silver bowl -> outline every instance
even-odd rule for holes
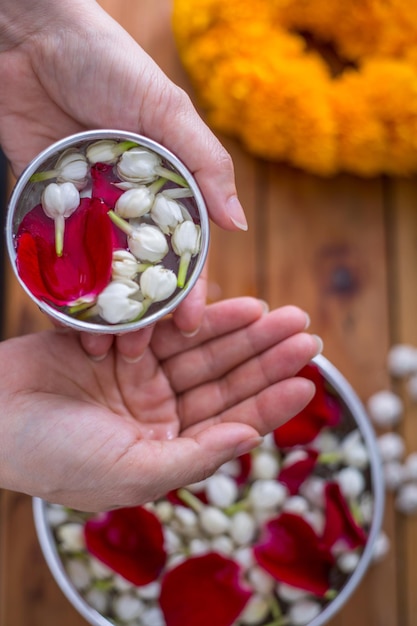
[[[6,241],[8,253],[14,272],[21,286],[42,311],[61,324],[79,330],[95,333],[119,334],[123,332],[130,332],[154,323],[175,309],[187,296],[200,276],[207,258],[209,243],[209,220],[205,202],[193,175],[179,159],[162,145],[146,137],[130,132],[104,129],[87,131],[69,136],[53,144],[34,158],[18,179],[10,197],[6,222]],[[143,318],[137,321],[110,324],[86,321],[70,316],[36,297],[22,280],[18,272],[15,239],[19,224],[30,209],[40,202],[41,190],[38,183],[31,182],[32,175],[40,171],[52,169],[58,156],[70,148],[83,149],[87,144],[104,139],[131,141],[158,154],[168,166],[185,179],[193,195],[188,201],[190,210],[195,213],[201,228],[201,249],[193,261],[186,284],[182,289],[177,289],[173,296],[166,301],[153,305]]]
[[[377,445],[376,437],[363,405],[352,387],[336,367],[321,354],[313,360],[332,388],[338,394],[353,418],[361,434],[369,456],[370,490],[373,497],[373,515],[368,534],[368,539],[356,567],[334,599],[325,606],[319,615],[310,622],[307,626],[323,626],[337,613],[349,599],[362,580],[372,560],[374,545],[382,526],[384,512],[385,490],[382,467]],[[52,530],[48,523],[46,512],[47,503],[41,499],[33,498],[33,505],[34,518],[38,539],[46,561],[53,576],[64,594],[77,611],[93,626],[111,626],[111,622],[86,602],[69,578],[65,570],[54,539]]]

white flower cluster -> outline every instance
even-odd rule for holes
[[[381,432],[378,437],[378,444],[383,466],[386,488],[395,494],[395,506],[398,511],[405,514],[417,514],[417,451],[407,452],[406,445],[404,439],[395,429],[403,421],[405,409],[405,402],[400,394],[388,389],[383,389],[372,395],[367,402],[368,413],[373,423]],[[398,382],[402,379],[410,403],[417,403],[417,347],[407,344],[396,344],[390,349],[387,360],[388,373]]]
[[[42,192],[41,201],[44,211],[55,223],[56,254],[60,257],[63,253],[65,221],[79,206],[81,196],[88,197],[91,193],[89,182],[89,167],[97,163],[112,164],[120,181],[113,184],[123,191],[109,215],[113,221],[127,236],[128,249],[114,250],[112,280],[98,297],[94,312],[99,314],[103,320],[111,324],[126,322],[142,317],[152,303],[164,301],[171,297],[177,289],[185,286],[191,259],[199,253],[201,246],[201,231],[185,205],[179,199],[192,198],[193,194],[186,182],[180,175],[164,166],[161,157],[153,151],[130,142],[105,139],[89,144],[84,152],[72,148],[62,152],[53,169],[35,175],[32,180],[43,181],[55,178],[56,182],[47,184]],[[166,186],[167,181],[176,186]],[[170,259],[165,266],[164,259]]]
[[[174,567],[189,557],[216,552],[233,559],[240,565],[245,583],[251,587],[253,595],[234,626],[261,626],[270,620],[271,602],[285,607],[285,625],[290,626],[305,626],[322,611],[324,602],[310,593],[277,581],[258,565],[254,557],[252,547],[265,523],[285,511],[300,515],[320,534],[325,526],[324,493],[326,481],[330,479],[339,483],[342,493],[365,527],[369,525],[373,514],[373,502],[367,477],[369,457],[360,432],[355,428],[348,433],[324,430],[311,445],[319,454],[321,470],[307,478],[296,495],[291,495],[285,485],[277,479],[280,470],[305,459],[307,453],[300,447],[282,454],[277,448],[272,434],[266,436],[259,448],[251,453],[251,470],[244,487],[238,482],[242,468],[238,459],[226,463],[209,478],[178,491],[179,504],[165,498],[146,505],[158,518],[163,528],[168,569]],[[160,580],[144,587],[137,587],[112,572],[85,551],[82,534],[83,514],[54,505],[48,505],[47,513],[49,523],[52,527],[66,571],[77,589],[90,605],[105,615],[111,616],[112,623],[128,626],[164,626],[165,622],[158,603]],[[335,550],[337,566],[342,576],[348,577],[356,568],[361,556],[361,550],[338,544]],[[386,538],[382,535],[375,549],[375,560],[386,551]],[[203,500],[197,496],[204,492]]]

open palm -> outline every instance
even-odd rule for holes
[[[169,318],[157,324],[150,344],[139,362],[131,363],[112,350],[103,361],[95,362],[85,356],[76,334],[48,331],[1,343],[3,392],[2,405],[9,408],[0,430],[3,445],[0,450],[0,482],[6,487],[87,510],[99,510],[151,500],[176,487],[200,480],[214,471],[223,463],[257,445],[260,436],[271,430],[300,410],[312,396],[311,382],[293,376],[318,352],[316,339],[303,331],[306,321],[305,313],[294,307],[285,307],[264,315],[261,302],[248,297],[221,302],[206,308],[201,329],[195,337],[184,338]]]

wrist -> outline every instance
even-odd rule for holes
[[[0,5],[0,52],[16,47],[24,43],[33,36],[40,36],[45,32],[55,29],[59,30],[65,29],[71,14],[82,9],[86,5],[91,4],[91,0],[74,0],[70,3],[64,3],[59,0],[17,0],[1,0]]]

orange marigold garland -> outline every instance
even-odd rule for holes
[[[249,0],[174,0],[173,25],[179,52],[209,122],[214,129],[239,138],[251,153],[270,160],[283,161],[320,175],[333,175],[341,170],[368,177],[384,173],[391,175],[407,175],[417,172],[417,14],[414,1],[403,0]],[[328,56],[318,51],[324,48],[335,53],[339,66],[336,74]]]

